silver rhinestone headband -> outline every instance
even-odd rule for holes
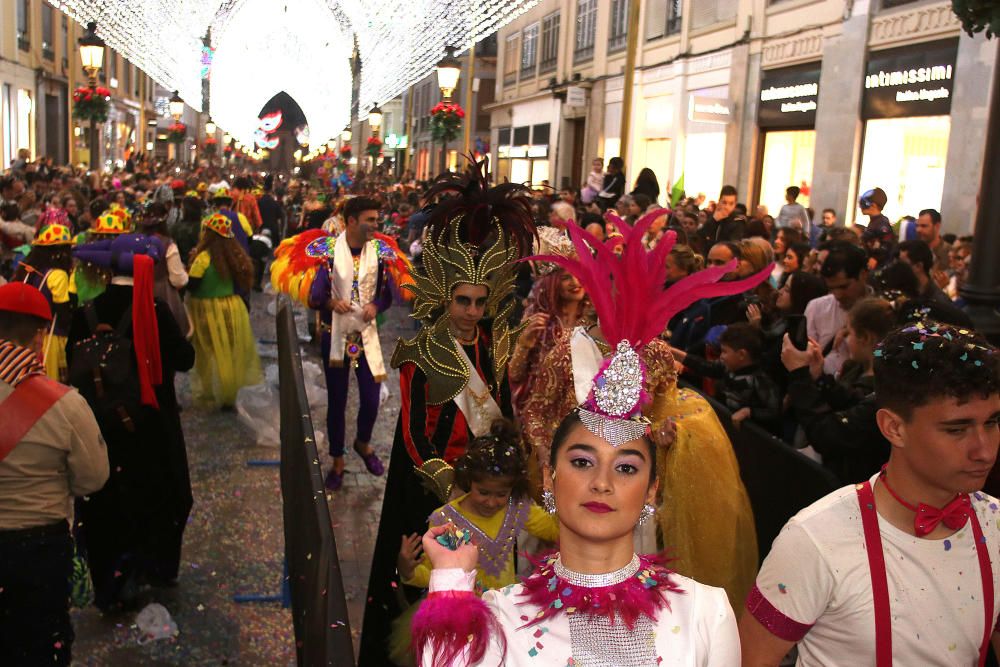
[[[642,416],[626,419],[610,417],[579,407],[577,411],[581,422],[587,430],[599,438],[605,440],[613,446],[618,447],[625,443],[641,438],[648,433],[650,426],[650,421]]]

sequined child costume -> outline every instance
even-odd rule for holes
[[[457,483],[470,491],[434,511],[429,520],[430,527],[452,525],[456,535],[466,535],[475,541],[478,549],[477,592],[502,588],[516,582],[515,569],[522,571],[531,563],[526,559],[542,545],[551,545],[558,540],[558,521],[528,497],[529,481],[525,458],[520,445],[520,434],[512,424],[500,421],[493,424],[490,435],[475,439],[468,451],[456,464]],[[392,660],[399,664],[412,664],[410,624],[420,605],[416,602],[394,623],[392,641]],[[429,557],[425,554],[412,570],[400,571],[403,583],[414,588],[426,589],[429,585],[432,567]],[[501,507],[496,492],[505,490],[510,491]]]
[[[506,370],[514,338],[507,321],[514,303],[508,298],[514,288],[515,262],[530,250],[533,230],[529,192],[524,187],[510,184],[489,188],[481,164],[477,174],[467,180],[452,178],[438,182],[428,193],[429,202],[441,198],[431,214],[421,270],[414,273],[414,284],[406,288],[415,295],[413,316],[421,322],[422,328],[414,339],[399,341],[390,363],[400,371],[401,407],[392,454],[368,591],[360,654],[360,666],[390,664],[386,652],[391,620],[402,612],[397,592],[414,601],[421,591],[400,586],[394,569],[402,535],[425,532],[429,514],[449,499],[454,461],[463,454],[471,438],[487,433],[494,419],[512,416]],[[448,311],[453,293],[460,285],[487,286],[485,317],[493,320],[491,328],[477,323],[473,339],[460,342],[452,335]]]

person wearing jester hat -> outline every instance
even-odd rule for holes
[[[253,276],[253,268],[247,254],[235,239],[230,218],[217,212],[203,218],[201,239],[191,254],[187,302],[192,330],[192,341],[197,352],[192,382],[195,399],[200,403],[230,409],[234,407],[238,391],[242,387],[259,383],[262,379],[259,357],[247,310],[238,294],[248,293]]]
[[[591,379],[597,396],[607,390],[602,383],[617,384],[621,368],[629,369],[630,380],[638,372],[642,382],[630,385],[635,400],[628,404],[629,415],[643,415],[651,421],[654,436],[664,428],[676,430],[671,445],[657,458],[661,482],[656,521],[661,545],[669,548],[672,567],[682,575],[726,590],[733,607],[738,609],[754,580],[758,554],[753,516],[730,441],[710,405],[697,392],[678,388],[674,361],[667,344],[658,337],[672,316],[698,299],[742,292],[765,280],[771,267],[743,281],[722,281],[722,276],[736,268],[735,260],[725,267],[711,267],[666,287],[666,259],[676,239],[671,231],[650,251],[642,243],[643,235],[658,214],[649,213],[630,226],[610,212],[607,219],[621,232],[603,243],[582,229],[570,227],[569,233],[577,250],[575,258],[557,254],[529,258],[552,262],[576,276],[591,298],[599,321],[591,328],[579,327],[561,339],[544,359],[521,416],[527,439],[542,466],[550,459],[550,443],[563,415],[591,398]],[[654,534],[644,534],[643,545],[656,551]]]
[[[49,209],[39,218],[39,230],[31,244],[31,251],[18,267],[13,280],[29,284],[39,289],[49,302],[53,315],[50,331],[42,354],[47,376],[59,382],[66,383],[66,337],[69,330],[72,309],[76,301],[76,290],[72,276],[72,240],[68,217],[62,209]]]
[[[453,465],[473,438],[487,434],[496,418],[512,416],[510,388],[505,373],[515,337],[509,325],[517,260],[531,250],[534,233],[530,192],[521,185],[505,184],[490,188],[485,179],[485,163],[479,163],[469,177],[444,177],[428,191],[427,202],[437,201],[430,214],[421,270],[414,272],[414,285],[404,286],[415,295],[413,316],[423,325],[413,340],[400,340],[390,363],[400,371],[401,403],[368,588],[359,659],[361,667],[392,664],[387,654],[392,621],[423,592],[400,584],[395,564],[403,537],[425,532],[431,512],[452,498]]]
[[[555,263],[575,274],[591,295],[600,320],[600,330],[575,330],[569,392],[579,387],[582,400],[559,421],[543,457],[544,505],[559,521],[559,550],[536,561],[534,572],[520,583],[476,597],[473,587],[479,558],[478,549],[451,525],[436,526],[423,534],[422,545],[433,567],[427,597],[414,617],[412,627],[415,659],[421,667],[572,665],[731,667],[741,664],[735,615],[725,591],[667,569],[667,556],[639,555],[635,527],[654,518],[659,493],[679,480],[664,462],[678,445],[687,446],[659,414],[642,412],[670,368],[669,353],[650,345],[672,314],[694,299],[720,292],[714,282],[733,267],[724,267],[669,293],[664,292],[665,257],[673,241],[672,231],[650,253],[640,243],[654,214],[641,218],[634,228],[615,220],[624,237],[602,243],[578,228],[570,228],[578,259],[552,255],[532,258]],[[739,485],[726,471],[710,472]],[[706,516],[704,520],[728,522],[725,517]],[[754,279],[766,279],[769,268]]]
[[[73,276],[79,303],[86,303],[91,301],[105,290],[113,275],[111,268],[78,261]],[[119,214],[110,209],[105,211],[99,216],[90,229],[77,235],[74,241],[75,246],[91,242],[115,238],[132,230],[126,224],[126,219],[119,213],[124,209],[115,209]]]
[[[125,234],[76,247],[74,254],[81,261],[109,269],[114,275],[106,290],[89,303],[75,311],[69,334],[68,360],[71,380],[92,407],[107,445],[111,475],[102,489],[77,505],[77,533],[86,552],[98,608],[109,611],[131,606],[141,585],[170,586],[178,576],[183,534],[193,502],[183,433],[174,386],[174,373],[190,370],[195,360],[194,349],[181,333],[167,305],[153,299],[155,264],[163,260],[164,248],[158,239],[138,234]],[[128,357],[110,354],[108,330],[132,343]],[[129,399],[110,405],[115,387],[123,387],[134,381],[136,386]],[[95,381],[93,359],[101,358],[101,382]]]

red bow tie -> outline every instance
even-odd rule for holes
[[[942,509],[938,509],[922,503],[917,507],[915,519],[915,531],[918,537],[922,537],[933,532],[939,523],[943,523],[952,530],[957,530],[963,527],[968,520],[972,507],[968,495],[962,493]]]
[[[886,489],[897,502],[915,513],[914,524],[917,537],[923,537],[931,533],[941,523],[953,530],[957,530],[963,527],[968,520],[973,509],[968,494],[961,494],[957,496],[943,508],[939,509],[924,503],[914,506],[897,495],[889,485],[883,468],[881,480]]]

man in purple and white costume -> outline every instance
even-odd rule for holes
[[[346,407],[350,372],[353,367],[358,381],[359,403],[356,438],[353,448],[362,458],[369,473],[380,477],[384,472],[383,464],[374,452],[370,443],[380,401],[380,383],[387,378],[375,318],[392,305],[391,277],[379,252],[381,242],[373,238],[379,221],[380,202],[366,197],[349,199],[344,208],[346,230],[333,241],[333,257],[318,270],[310,290],[309,306],[319,311],[322,330],[321,347],[328,393],[327,427],[333,466],[326,476],[326,489],[337,490],[343,485]]]
[[[1000,440],[1000,362],[996,349],[970,331],[930,322],[907,326],[890,334],[874,352],[878,427],[893,446],[889,462],[878,475],[824,497],[792,518],[780,533],[762,567],[740,623],[744,667],[776,666],[796,643],[799,667],[913,666],[930,667],[984,665],[990,643],[1000,643],[997,625],[1000,559],[990,559],[1000,548],[1000,508],[997,501],[980,491],[996,459]]]

